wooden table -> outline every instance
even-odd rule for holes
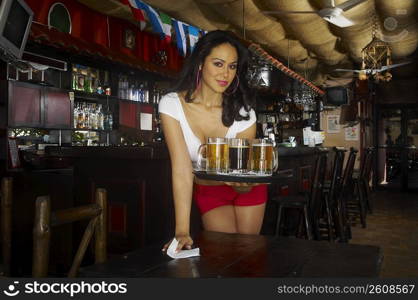
[[[311,241],[293,238],[255,235],[230,234],[204,231],[194,239],[196,246],[200,247],[201,256],[183,259],[172,259],[160,251],[162,245],[143,248],[128,254],[123,258],[112,260],[103,264],[90,266],[80,269],[79,277],[112,277],[117,278],[138,277],[189,278],[232,277],[369,277],[378,277],[383,256],[379,247],[374,246],[330,243],[326,241]]]

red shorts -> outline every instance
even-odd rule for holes
[[[199,209],[202,215],[208,211],[215,208],[226,205],[243,206],[249,206],[258,205],[266,202],[268,193],[267,189],[267,185],[259,185],[255,186],[247,193],[241,194],[237,192],[230,186],[224,185],[212,186],[195,184],[194,193],[194,198]]]

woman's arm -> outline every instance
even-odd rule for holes
[[[188,249],[194,243],[190,237],[190,214],[192,201],[193,179],[194,178],[191,160],[188,151],[179,122],[175,119],[161,112],[161,120],[166,143],[169,151],[171,161],[172,173],[172,183],[175,212],[175,234],[176,238],[179,242],[178,247],[179,251],[185,245]]]

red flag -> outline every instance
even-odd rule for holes
[[[120,0],[120,2],[124,4],[129,6],[132,12],[134,19],[140,23],[140,29],[142,30],[144,29],[146,25],[146,21],[144,12],[141,9],[134,7],[132,3],[130,2],[133,0]]]

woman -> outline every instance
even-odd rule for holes
[[[160,100],[159,109],[163,129],[171,160],[173,193],[175,212],[175,237],[179,242],[177,250],[184,248],[190,249],[193,243],[190,233],[190,215],[194,182],[196,184],[194,198],[201,213],[204,230],[237,233],[258,234],[261,228],[267,196],[266,185],[253,186],[245,184],[224,183],[216,181],[200,180],[193,175],[193,164],[197,159],[197,148],[210,137],[244,138],[255,139],[256,127],[256,118],[254,110],[254,100],[246,83],[246,74],[248,55],[247,50],[231,35],[224,31],[212,31],[200,39],[183,69],[178,83],[173,92],[166,95]],[[167,249],[169,243],[164,246],[163,250]]]

